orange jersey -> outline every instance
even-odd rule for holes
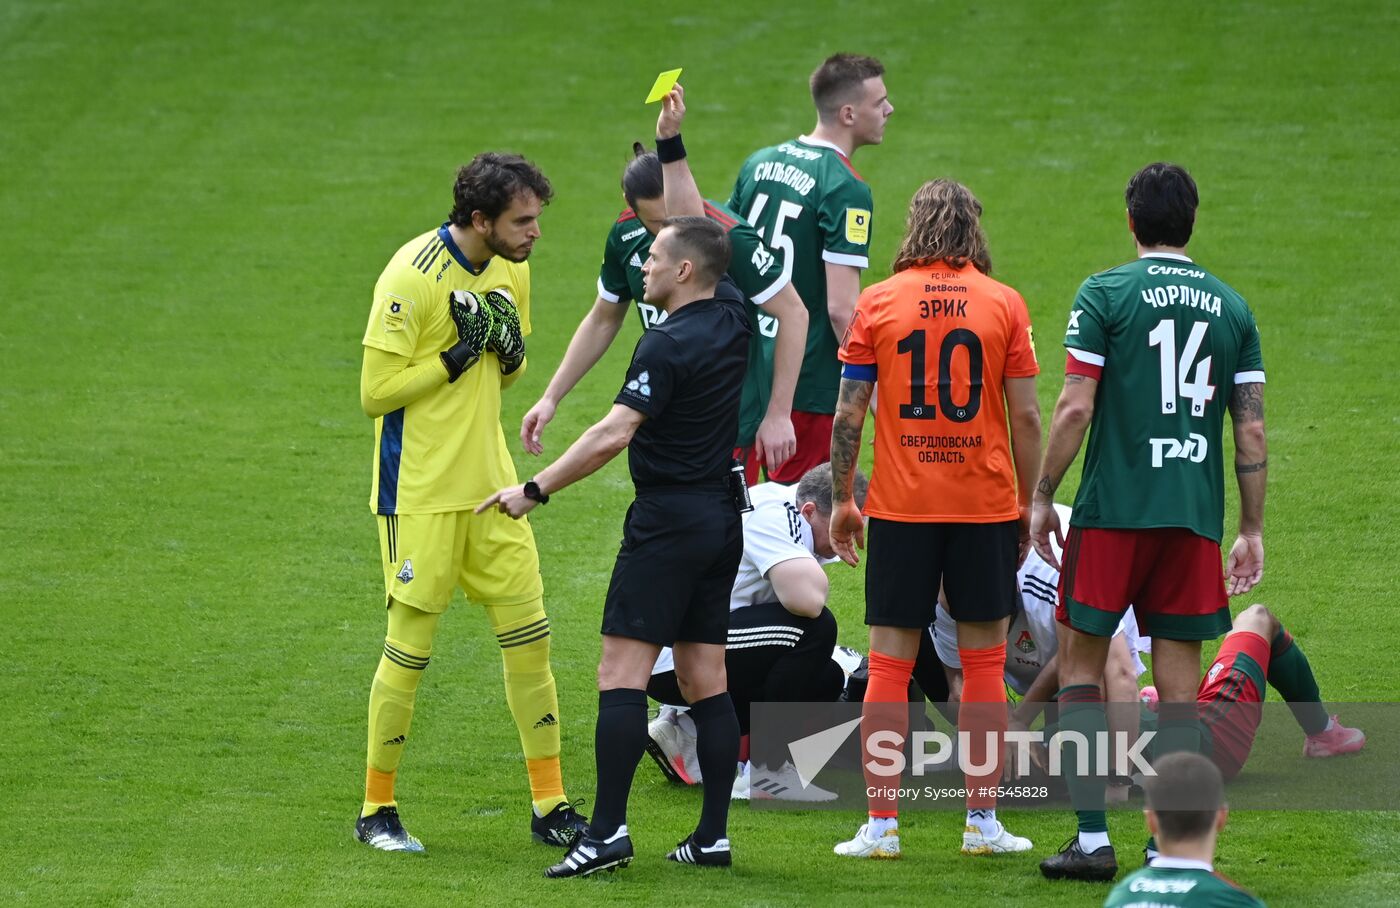
[[[840,351],[840,360],[857,368],[848,371],[878,379],[874,464],[865,514],[893,521],[991,523],[1019,518],[1015,477],[1006,412],[1004,379],[1038,374],[1026,302],[1014,289],[986,276],[970,265],[956,270],[941,262],[905,270],[863,291]]]

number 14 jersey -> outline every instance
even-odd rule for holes
[[[942,263],[903,270],[863,291],[840,355],[848,376],[878,380],[874,461],[865,514],[900,522],[989,523],[1016,520],[1019,515],[1015,475],[1006,414],[1004,380],[1038,374],[1026,303],[1017,291],[983,274],[970,264],[956,270]]]
[[[1129,529],[1181,527],[1219,543],[1223,533],[1224,489],[1222,446],[1223,419],[1235,384],[1265,382],[1258,330],[1252,313],[1239,293],[1183,255],[1156,253],[1089,277],[1082,284],[1072,308],[1064,340],[1068,371],[1095,377],[1099,381],[1080,487],[1074,506],[1074,526]]]

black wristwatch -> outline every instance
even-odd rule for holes
[[[542,505],[549,503],[549,496],[543,493],[539,486],[533,478],[524,483],[523,490],[524,496]]]

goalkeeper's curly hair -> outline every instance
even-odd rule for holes
[[[479,211],[488,219],[495,219],[507,208],[515,197],[522,194],[533,194],[545,205],[552,199],[553,189],[549,181],[536,165],[519,155],[506,153],[486,152],[477,155],[469,164],[458,169],[454,186],[454,206],[449,216],[450,221],[454,226],[465,227],[471,225],[473,212]]]

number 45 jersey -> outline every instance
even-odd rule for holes
[[[784,274],[789,275],[809,314],[807,343],[793,402],[793,410],[821,414],[834,413],[839,383],[838,341],[828,315],[826,263],[867,269],[871,237],[872,193],[837,146],[805,136],[754,152],[743,164],[728,206],[746,218],[766,244],[783,257]]]
[[[1224,490],[1222,443],[1223,419],[1236,384],[1265,382],[1258,330],[1252,313],[1240,294],[1185,256],[1157,252],[1085,279],[1072,307],[1064,341],[1068,354],[1067,371],[1098,378],[1094,412],[1073,519],[1076,526],[1125,529],[1181,527],[1219,543],[1223,532]]]
[[[1007,419],[1004,383],[1007,378],[1034,377],[1038,372],[1026,303],[1017,291],[979,272],[970,263],[957,270],[941,262],[902,271],[862,292],[840,354],[846,378],[878,382],[874,461],[865,514],[900,522],[989,523],[1016,520],[1020,514]]]

